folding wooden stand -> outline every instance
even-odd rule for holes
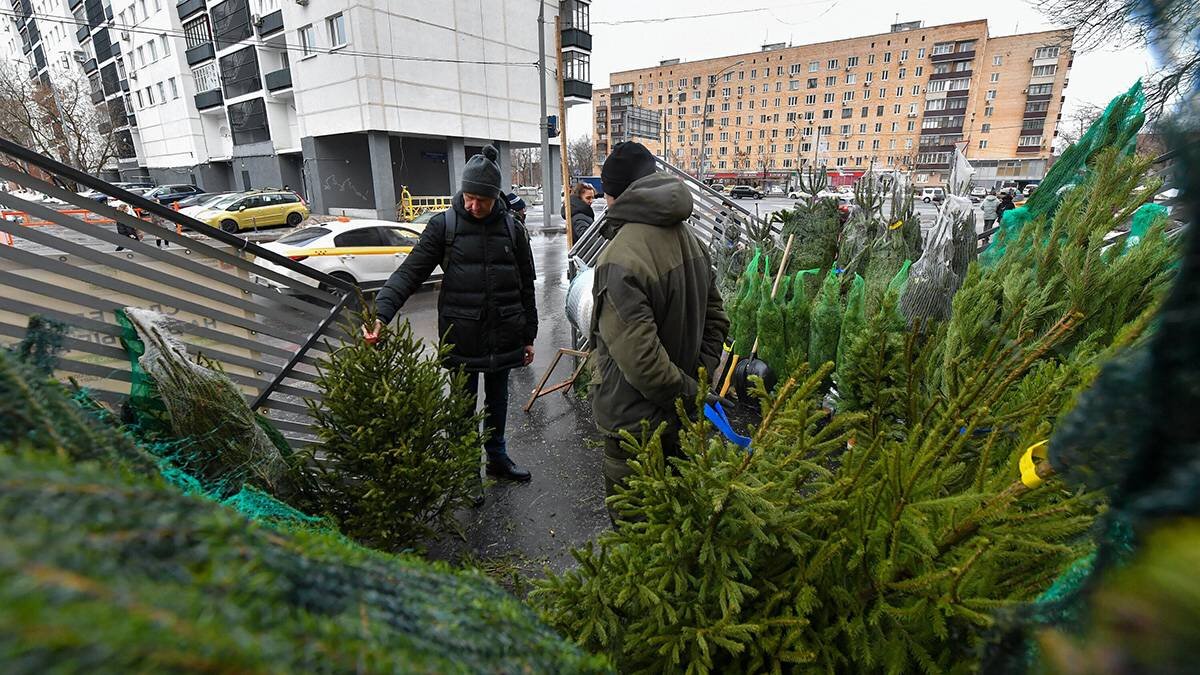
[[[528,413],[537,399],[549,394],[569,388],[574,384],[586,364],[589,352],[570,349],[560,348],[551,364],[542,377],[539,383],[532,393],[531,397],[523,410]],[[579,357],[581,361],[569,379],[547,388],[545,386],[548,380],[564,355]]]

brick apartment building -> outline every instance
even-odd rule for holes
[[[595,156],[601,164],[614,143],[635,139],[681,168],[714,181],[780,185],[814,166],[825,166],[834,184],[850,183],[868,169],[910,171],[916,186],[944,185],[955,146],[961,147],[977,169],[975,184],[990,188],[1004,182],[1026,183],[1042,179],[1048,168],[1073,56],[1071,31],[1059,30],[990,38],[986,19],[928,27],[919,22],[895,24],[888,33],[801,46],[765,45],[761,51],[690,62],[663,61],[658,66],[610,74],[609,88],[594,91]]]

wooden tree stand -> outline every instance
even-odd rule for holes
[[[523,410],[528,413],[537,399],[552,393],[570,388],[574,384],[587,362],[589,352],[563,348],[559,348],[554,359],[543,375],[539,383],[532,393],[531,397]],[[579,357],[581,361],[570,377],[564,381],[547,388],[546,384],[555,369],[564,355]]]

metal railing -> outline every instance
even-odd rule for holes
[[[710,245],[714,237],[724,234],[724,228],[731,218],[737,219],[743,225],[739,228],[739,238],[749,244],[746,224],[754,225],[756,230],[764,224],[766,217],[752,213],[727,195],[713,189],[699,180],[660,158],[655,158],[658,170],[675,176],[681,180],[693,195],[693,214],[687,221],[693,232],[704,244]],[[592,267],[609,241],[602,236],[606,214],[602,214],[586,231],[577,234],[569,255],[572,262]],[[773,223],[772,228],[778,234],[780,227]]]
[[[0,151],[13,161],[0,163],[0,208],[27,213],[30,225],[0,218],[0,343],[22,339],[29,316],[38,315],[65,323],[69,329],[57,366],[58,377],[73,378],[101,400],[115,405],[128,397],[131,372],[113,311],[130,306],[157,310],[168,317],[169,327],[191,355],[201,354],[218,363],[254,408],[266,414],[292,443],[303,444],[314,440],[303,398],[321,399],[315,386],[316,362],[326,354],[322,341],[339,342],[338,321],[356,294],[354,286],[150,200],[111,185],[2,138]],[[145,217],[134,216],[60,187],[74,182],[132,206]],[[58,207],[17,195],[17,186],[66,202]],[[118,233],[116,225],[144,233],[144,241]],[[164,249],[150,243],[151,237],[167,243]],[[274,264],[272,269],[257,264],[256,257]]]

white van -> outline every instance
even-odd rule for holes
[[[939,187],[927,187],[922,189],[920,196],[921,200],[926,203],[944,201],[945,197],[945,192],[943,188]]]

